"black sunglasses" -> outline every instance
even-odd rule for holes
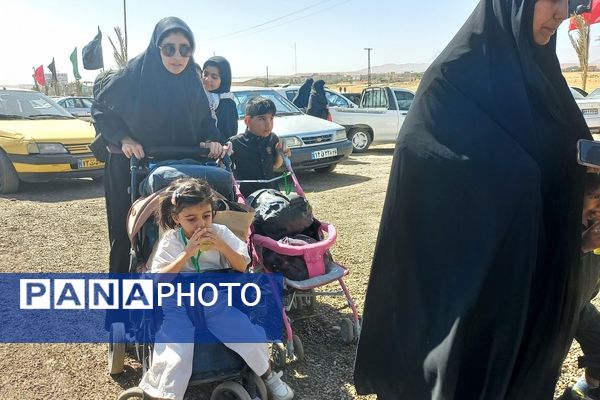
[[[167,57],[173,57],[178,49],[176,44],[167,43],[159,47],[163,55]],[[186,58],[192,56],[193,52],[193,48],[189,45],[185,44],[181,44],[178,51],[181,56]]]

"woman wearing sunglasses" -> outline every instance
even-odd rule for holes
[[[105,79],[95,98],[92,113],[96,129],[108,143],[119,146],[124,154],[109,154],[106,166],[106,200],[111,248],[110,255],[110,272],[128,272],[130,243],[126,231],[125,223],[130,203],[129,195],[127,190],[130,183],[129,160],[133,155],[139,159],[145,156],[144,149],[153,146],[208,146],[211,150],[210,156],[215,158],[221,155],[223,148],[218,142],[219,132],[211,115],[206,95],[196,74],[192,55],[195,48],[194,36],[185,22],[175,17],[167,17],[158,22],[154,30],[149,46],[144,52],[128,62],[125,67]]]

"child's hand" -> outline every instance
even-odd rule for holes
[[[206,246],[208,232],[211,228],[198,228],[189,240],[185,248],[185,251],[188,257],[194,256],[201,250]]]
[[[276,144],[277,151],[278,150],[284,154],[285,154],[285,156],[289,158],[291,155],[291,150],[280,141]]]
[[[201,251],[204,247],[216,250],[220,252],[223,252],[224,247],[226,244],[221,237],[217,234],[213,232],[211,228],[208,228],[203,236],[203,246],[201,249]]]
[[[582,246],[581,251],[585,253],[591,252],[595,249],[600,248],[600,222],[595,223],[582,234]]]

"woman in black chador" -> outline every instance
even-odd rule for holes
[[[567,15],[567,0],[481,0],[475,11],[425,75],[398,138],[365,302],[364,323],[353,374],[358,394],[377,393],[379,399],[434,400],[539,400],[552,399],[561,364],[570,344],[578,311],[582,305],[578,265],[580,252],[583,170],[576,162],[576,141],[591,135],[562,75],[555,51],[555,32]]]
[[[298,91],[292,102],[299,108],[304,109],[308,108],[308,104],[312,86],[314,81],[312,78],[308,78],[301,86]]]
[[[323,80],[319,80],[314,83],[310,95],[308,105],[307,114],[313,116],[324,119],[327,119],[329,111],[327,106],[328,104],[324,89],[325,83]]]
[[[144,158],[144,148],[151,146],[199,146],[201,142],[213,141],[209,144],[212,157],[222,153],[222,147],[219,143],[219,132],[211,116],[206,96],[196,73],[192,55],[195,48],[194,36],[188,26],[180,18],[168,17],[158,22],[154,30],[150,44],[144,52],[128,62],[125,68],[103,79],[94,85],[102,85],[95,97],[92,113],[96,129],[105,141],[121,148],[124,154],[110,154],[106,166],[106,202],[109,228],[110,252],[110,272],[128,272],[130,243],[126,230],[126,219],[131,199],[127,191],[130,181],[128,157]]]

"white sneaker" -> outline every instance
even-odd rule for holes
[[[281,376],[284,375],[282,371],[278,372],[273,372],[265,379],[265,383],[269,392],[270,392],[272,400],[289,400],[293,399],[294,395],[293,391],[286,383],[281,380]]]

